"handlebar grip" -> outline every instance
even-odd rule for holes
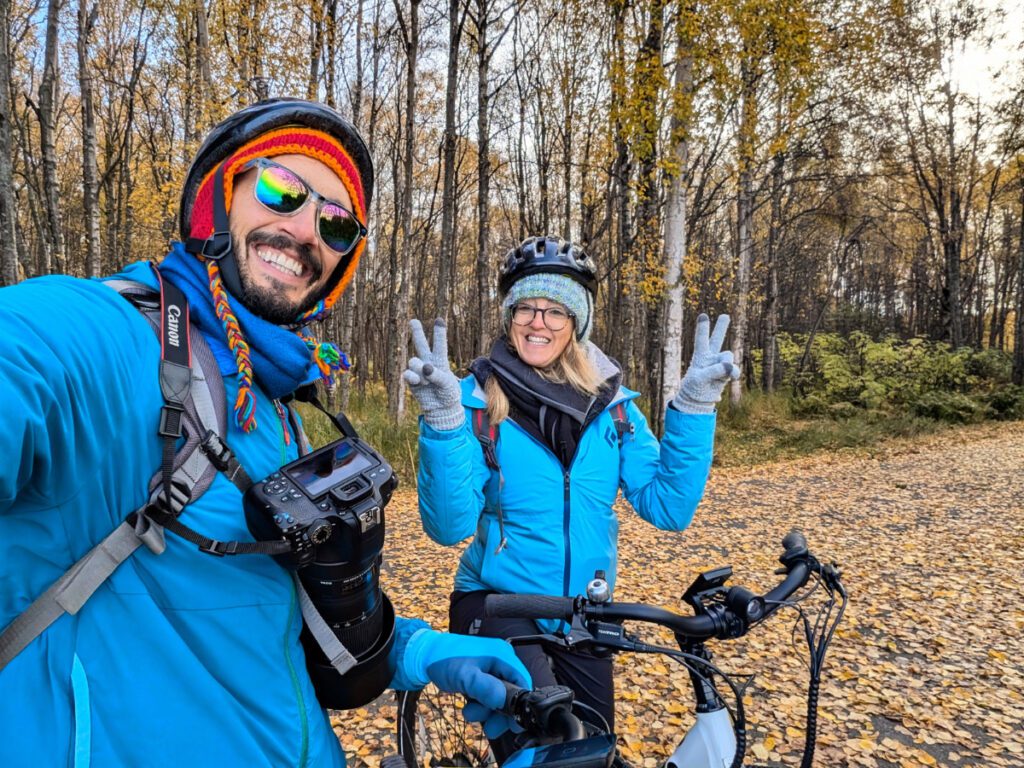
[[[485,597],[484,616],[490,618],[514,618],[571,620],[574,606],[574,599],[570,597],[542,595],[502,594],[492,594]]]
[[[507,715],[514,717],[514,712],[515,702],[518,696],[526,690],[515,684],[502,679],[502,683],[506,691],[505,700],[501,710]]]
[[[782,540],[782,545],[784,549],[783,562],[799,557],[803,557],[807,555],[808,551],[807,541],[802,532],[796,529],[792,529]]]

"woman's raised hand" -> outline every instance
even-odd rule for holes
[[[729,314],[719,315],[713,332],[709,333],[710,323],[709,317],[702,313],[697,319],[693,358],[682,380],[677,394],[672,402],[676,409],[685,413],[712,413],[723,392],[725,385],[731,380],[738,380],[740,373],[739,368],[734,364],[732,351],[721,351],[730,321]]]
[[[433,428],[439,430],[450,430],[461,426],[465,420],[465,413],[461,403],[461,385],[451,369],[448,358],[446,323],[441,319],[434,320],[433,345],[428,344],[422,325],[418,319],[412,319],[410,325],[416,355],[409,360],[403,377],[418,402],[425,421]]]

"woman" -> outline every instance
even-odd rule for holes
[[[694,358],[666,414],[665,435],[660,445],[634,401],[638,394],[621,386],[620,367],[590,341],[597,284],[594,263],[581,248],[556,238],[529,238],[508,254],[499,273],[503,332],[486,355],[470,364],[471,374],[459,383],[448,365],[445,323],[436,321],[432,350],[418,321],[411,321],[418,356],[411,359],[404,377],[421,406],[419,484],[420,513],[426,533],[435,541],[450,546],[476,533],[461,557],[450,605],[450,631],[505,638],[538,632],[533,621],[483,618],[483,599],[490,593],[582,594],[597,571],[603,571],[612,590],[616,579],[618,521],[612,506],[619,489],[642,518],[664,530],[684,530],[702,496],[711,463],[716,404],[728,379],[739,376],[730,352],[720,352],[729,318],[721,315],[710,339],[708,316],[698,318]],[[559,683],[571,687],[591,720],[612,728],[614,715],[611,659],[560,653],[547,654],[536,645],[516,648],[538,686]],[[511,745],[495,745],[500,757]],[[556,623],[540,622],[548,632]]]

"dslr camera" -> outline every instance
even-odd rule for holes
[[[363,706],[384,691],[392,675],[387,662],[394,639],[395,614],[392,605],[380,587],[380,570],[385,533],[385,507],[398,483],[390,466],[376,450],[360,439],[346,419],[336,416],[343,437],[286,465],[254,485],[244,495],[244,507],[249,530],[258,541],[288,541],[291,551],[273,557],[283,566],[294,571],[317,611],[347,650],[355,657],[357,664],[342,676],[331,664],[306,625],[301,636],[308,670],[321,705],[329,708],[348,709]]]

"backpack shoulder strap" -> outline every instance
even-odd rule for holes
[[[197,500],[209,487],[218,471],[223,471],[244,491],[251,483],[220,437],[227,432],[227,415],[223,381],[216,360],[201,333],[190,325],[185,297],[176,286],[161,279],[161,289],[166,295],[144,284],[126,280],[112,280],[106,282],[136,307],[149,323],[161,342],[160,386],[166,402],[161,411],[159,433],[165,440],[163,464],[169,464],[171,472],[168,484],[164,466],[149,480],[150,502],[155,502],[162,491],[169,506],[178,515],[187,503]],[[180,437],[183,441],[176,449],[174,444]],[[173,455],[168,459],[168,441]]]
[[[486,464],[490,470],[498,473],[498,489],[496,503],[496,513],[498,518],[500,539],[494,551],[497,556],[507,545],[507,538],[505,534],[501,499],[504,482],[504,478],[497,458],[496,449],[499,436],[499,425],[491,424],[486,408],[471,408],[471,426],[474,435],[481,445]]]
[[[631,436],[635,433],[635,426],[629,419],[625,401],[620,401],[613,406],[612,411],[614,425],[617,435],[618,443],[621,448],[627,434]]]
[[[243,494],[253,484],[241,464],[220,437],[227,428],[226,405],[223,382],[213,355],[199,331],[191,326],[187,300],[183,292],[172,283],[164,280],[154,267],[160,286],[158,326],[161,348],[159,383],[165,403],[161,410],[159,433],[163,440],[162,467],[151,480],[149,504],[133,513],[134,518],[144,516],[198,547],[201,552],[218,556],[241,554],[280,554],[291,549],[287,541],[225,542],[208,538],[177,520],[185,507],[199,498],[209,487],[218,472],[223,472]]]
[[[471,408],[472,417],[471,422],[473,434],[481,445],[487,466],[492,470],[501,471],[497,460],[496,447],[499,434],[499,426],[491,424],[486,408]]]
[[[204,436],[203,424],[225,424],[226,405],[217,406],[217,398],[211,393],[214,386],[223,391],[222,381],[204,340],[199,336],[192,338],[184,296],[174,288],[168,296],[142,283],[114,279],[107,283],[138,308],[161,339],[160,387],[166,401],[160,417],[160,434],[178,436],[165,439],[162,466],[151,481],[151,499],[165,486],[171,489],[184,488],[186,501],[196,497],[208,488],[217,470],[197,447]],[[137,510],[79,560],[0,633],[0,671],[64,613],[76,614],[103,582],[143,544],[156,554],[161,554],[166,547],[162,527]],[[179,450],[175,450],[176,439],[187,432],[188,436]],[[194,348],[199,352],[194,370],[190,350]],[[202,385],[193,388],[193,378]]]

